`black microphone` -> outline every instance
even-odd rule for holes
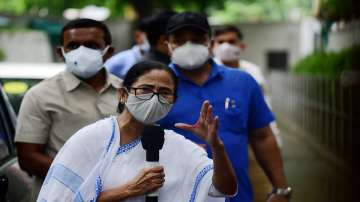
[[[145,126],[141,138],[141,142],[143,147],[146,152],[146,167],[149,167],[148,168],[160,165],[159,162],[159,152],[162,148],[164,143],[164,129],[159,126],[151,125],[147,126]],[[145,199],[146,202],[157,202],[158,200],[158,194],[156,191],[147,195]]]

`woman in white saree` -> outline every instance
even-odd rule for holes
[[[141,135],[145,126],[153,124],[165,116],[171,109],[172,105],[176,100],[176,90],[177,86],[176,77],[170,68],[157,62],[142,62],[133,66],[124,78],[123,87],[119,91],[120,102],[119,107],[120,115],[101,120],[83,128],[71,137],[59,152],[52,164],[45,180],[38,198],[39,202],[66,201],[86,202],[91,201],[105,202],[110,201],[127,201],[136,202],[145,201],[145,196],[154,191],[159,192],[158,202],[193,202],[214,201],[213,197],[221,197],[232,196],[236,194],[237,186],[236,177],[223,145],[217,134],[218,118],[213,116],[212,107],[209,102],[205,101],[201,108],[199,118],[194,125],[180,123],[175,126],[179,128],[190,131],[209,144],[212,150],[213,160],[208,158],[204,149],[172,131],[165,130],[165,141],[160,153],[160,166],[145,168],[145,151],[142,147],[140,141]],[[219,201],[225,201],[222,197]]]

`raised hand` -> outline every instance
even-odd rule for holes
[[[196,135],[201,139],[213,147],[220,143],[221,143],[221,141],[218,137],[217,133],[219,122],[219,121],[218,117],[214,117],[212,112],[214,108],[210,105],[209,101],[205,101],[203,104],[201,109],[199,118],[196,123],[192,125],[184,123],[179,123],[175,124],[175,127],[191,132]]]

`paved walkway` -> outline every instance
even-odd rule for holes
[[[352,186],[348,184],[348,171],[341,161],[327,152],[326,149],[317,144],[310,138],[302,134],[300,130],[295,130],[292,128],[290,123],[283,122],[279,124],[283,140],[282,155],[283,153],[284,164],[285,170],[289,183],[294,189],[293,197],[291,202],[351,202],[360,201],[360,199],[358,200],[348,198],[351,194],[355,197],[356,194],[349,191]],[[264,202],[267,193],[271,190],[271,186],[260,167],[256,162],[252,154],[250,154],[250,160],[249,164],[250,174],[253,185],[255,197],[255,202]]]
[[[262,202],[266,201],[266,197],[269,192],[271,191],[272,187],[265,174],[259,165],[256,161],[253,153],[250,147],[249,148],[249,152],[250,156],[249,161],[249,173],[251,181],[253,186],[254,196],[254,202]]]

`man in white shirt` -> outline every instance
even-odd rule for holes
[[[43,181],[54,158],[57,153],[71,135],[84,126],[110,115],[116,114],[116,107],[118,100],[116,95],[117,91],[121,86],[121,81],[107,71],[103,66],[103,62],[107,60],[112,54],[114,49],[111,45],[111,35],[106,25],[98,21],[87,19],[79,19],[68,22],[61,31],[60,43],[60,47],[57,48],[57,53],[66,61],[66,70],[50,78],[45,80],[34,86],[26,93],[21,105],[18,118],[15,139],[18,155],[19,164],[22,169],[35,176],[35,180],[32,188],[31,201],[35,201]]]

